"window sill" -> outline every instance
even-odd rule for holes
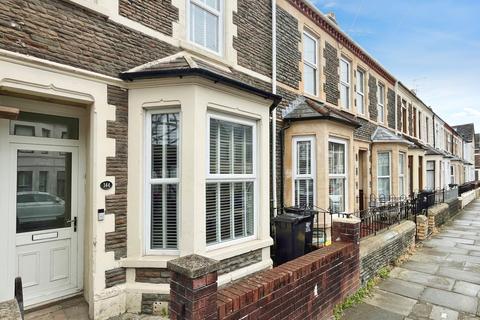
[[[237,256],[248,252],[264,248],[269,247],[273,244],[273,239],[269,237],[267,239],[253,240],[240,243],[216,249],[213,249],[205,253],[205,256],[217,260],[222,260]]]
[[[155,256],[149,256],[137,257],[127,258],[120,261],[121,267],[130,268],[167,268],[167,262],[171,260],[175,259],[179,257],[179,255],[157,255]]]

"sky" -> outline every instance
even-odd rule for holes
[[[425,103],[433,108],[437,114],[451,125],[475,123],[476,132],[480,132],[480,0],[311,0],[323,13],[334,12],[338,23],[343,30],[399,80],[408,87],[417,90],[417,94]]]

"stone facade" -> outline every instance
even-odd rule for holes
[[[165,308],[165,309],[161,308],[157,310],[156,311],[155,304],[162,303],[168,303],[170,296],[167,294],[158,294],[148,293],[144,293],[142,294],[141,303],[141,313],[144,314],[149,314],[161,316],[165,316],[166,312],[169,309]]]
[[[395,110],[395,91],[389,88],[388,89],[387,94],[386,99],[387,97],[387,109],[386,107],[387,113],[387,121],[388,125],[391,129],[395,129],[395,119],[396,115]]]
[[[272,44],[271,1],[265,0],[242,0],[237,2],[237,12],[234,12],[233,18],[233,22],[237,27],[237,35],[233,40],[233,46],[237,53],[237,60],[239,65],[259,73],[266,76],[271,77],[272,61]]]
[[[262,261],[262,250],[256,250],[244,254],[227,259],[221,260],[218,270],[218,275],[222,275],[254,264]]]
[[[114,251],[116,260],[126,256],[127,240],[127,193],[128,159],[128,91],[121,88],[109,85],[107,89],[108,103],[116,107],[116,117],[115,121],[108,121],[107,126],[107,137],[115,140],[115,157],[107,157],[107,169],[106,176],[115,176],[115,195],[106,195],[106,214],[115,214],[115,231],[106,234],[105,245],[105,251]]]
[[[362,285],[363,284],[376,275],[381,268],[388,265],[396,260],[410,249],[415,243],[416,224],[411,221],[405,221],[400,224],[373,237],[362,239],[360,247],[361,271],[360,277]]]
[[[378,119],[377,92],[377,79],[369,73],[368,84],[368,89],[369,107],[368,105],[369,110],[370,120],[375,121],[379,120]]]
[[[292,15],[277,5],[277,34],[276,38],[277,42],[277,81],[285,84],[295,89],[299,89],[299,85],[302,76],[299,67],[301,60],[301,53],[298,49],[301,42],[301,34],[299,30],[298,21]]]
[[[408,130],[409,134],[413,136],[414,132],[413,127],[413,108],[412,104],[408,104]]]
[[[145,283],[162,284],[166,284],[170,282],[171,277],[171,273],[168,269],[164,268],[135,268],[135,281],[138,282]]]
[[[125,283],[126,281],[126,269],[124,268],[114,268],[116,269],[107,270],[105,273],[105,287],[108,288],[112,287],[116,285]]]
[[[180,50],[168,44],[113,22],[100,15],[67,1],[48,0],[34,1],[4,0],[0,4],[0,20],[7,22],[0,24],[0,48],[75,67],[104,74],[115,77],[121,72],[144,63],[149,62],[175,53]]]
[[[324,91],[326,95],[326,102],[330,103],[338,107],[338,101],[340,97],[339,86],[340,81],[339,74],[339,63],[338,50],[332,45],[325,41],[325,46],[323,54],[325,60],[324,73],[325,78],[324,87]]]
[[[173,22],[178,21],[178,9],[171,4],[172,0],[162,0],[158,1],[142,0],[137,0],[133,1],[129,0],[119,0],[119,14],[134,21],[138,22],[157,31],[170,36],[172,35]]]

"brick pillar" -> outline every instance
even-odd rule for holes
[[[333,217],[332,226],[332,242],[350,242],[358,245],[360,242],[360,219],[356,217],[345,218],[343,217]]]
[[[169,310],[170,318],[175,320],[180,319],[217,319],[217,277],[218,261],[194,254],[169,261],[167,264],[168,269],[172,271],[172,276],[170,284],[170,297]]]

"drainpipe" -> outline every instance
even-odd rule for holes
[[[276,218],[278,209],[277,206],[277,146],[277,123],[276,125],[277,117],[277,107],[273,108],[272,123],[272,168],[273,166],[272,175],[272,182],[273,204],[273,214]],[[276,95],[276,56],[277,52],[276,43],[276,0],[272,0],[272,93]],[[280,182],[283,183],[283,180]]]

